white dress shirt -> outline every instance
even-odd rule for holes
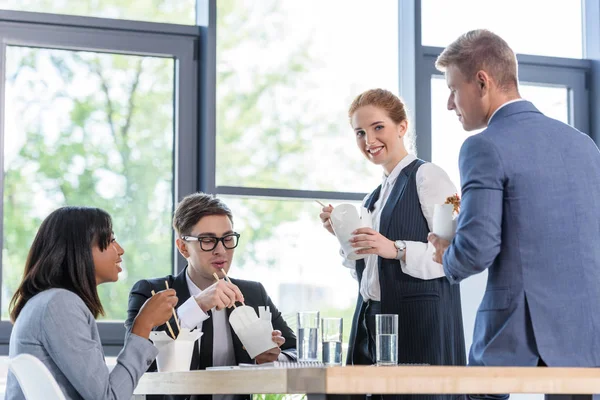
[[[231,332],[227,318],[226,309],[218,311],[214,308],[212,309],[213,329],[213,355],[212,366],[232,366],[237,365],[234,352]],[[202,293],[202,290],[196,286],[186,272],[186,280],[189,292],[191,297],[178,308],[177,311],[181,326],[190,329],[195,328],[202,329],[203,322],[209,318],[209,315],[203,311],[197,303],[195,297]],[[235,395],[212,395],[213,400],[232,400]],[[200,351],[201,345],[200,341],[198,348]],[[203,336],[199,340],[203,340]]]
[[[431,232],[432,226],[433,212],[435,204],[443,204],[448,197],[458,192],[456,188],[445,171],[435,164],[425,163],[418,168],[416,176],[417,191],[423,214]],[[403,272],[416,278],[427,280],[445,276],[442,265],[433,261],[432,257],[435,249],[429,242],[406,241],[405,261],[399,260]],[[380,195],[376,202],[372,213],[373,229],[379,232],[381,212],[401,171],[416,159],[415,155],[409,154],[401,160],[388,176],[384,175]],[[365,301],[370,300],[380,301],[381,297],[378,270],[378,255],[368,255],[365,259],[365,268],[360,286],[360,293]],[[351,269],[352,275],[357,278],[355,269],[356,265],[355,261],[344,258],[343,265]]]
[[[516,99],[508,101],[497,108],[490,117],[488,121],[488,125],[499,110],[509,104],[521,101],[526,101],[525,99],[519,98],[520,99]]]
[[[213,327],[213,366],[232,366],[236,365],[235,355],[233,347],[231,332],[225,309],[218,311],[214,308],[212,309]],[[188,329],[192,329],[197,328],[202,329],[202,322],[209,318],[209,315],[203,311],[197,303],[195,299],[203,291],[196,286],[186,272],[186,282],[191,296],[177,309],[177,313],[181,326]],[[288,361],[289,359],[285,354],[281,353],[278,357],[278,361]]]

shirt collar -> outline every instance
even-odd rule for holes
[[[521,101],[525,101],[525,99],[520,98],[518,99],[517,99],[506,102],[496,109],[489,119],[488,122],[488,126],[492,119],[500,109],[512,103],[518,102]]]
[[[401,171],[412,162],[416,160],[416,156],[412,154],[407,154],[396,166],[387,177],[384,173],[382,183],[382,187],[388,184],[393,186],[395,183]]]

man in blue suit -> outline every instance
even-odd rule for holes
[[[477,314],[469,364],[487,366],[600,366],[600,152],[588,136],[565,124],[545,116],[531,103],[519,98],[516,56],[505,41],[487,30],[476,30],[464,34],[442,52],[435,65],[444,72],[449,89],[448,109],[455,111],[465,130],[487,129],[465,140],[460,152],[459,161],[462,189],[462,201],[456,235],[450,243],[430,233],[429,238],[436,248],[434,259],[442,264],[447,277],[453,284],[487,269],[489,274],[486,291]]]

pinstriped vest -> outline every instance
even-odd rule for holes
[[[399,363],[425,363],[433,365],[466,365],[466,360],[459,285],[451,285],[445,277],[429,280],[415,278],[403,272],[399,260],[378,258],[378,266],[381,291],[381,313],[398,314],[399,318],[398,352]],[[427,222],[422,212],[417,190],[416,175],[418,169],[425,161],[417,159],[402,170],[381,213],[380,233],[391,240],[417,241],[426,243],[429,230]],[[353,363],[353,349],[355,345],[357,325],[364,310],[363,300],[359,293],[359,297],[353,323],[348,354],[348,364]],[[365,207],[372,211],[380,193],[381,185],[366,200]],[[364,260],[357,260],[356,269],[360,285],[365,266]]]

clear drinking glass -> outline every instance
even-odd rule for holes
[[[397,348],[398,340],[398,315],[394,314],[378,314],[376,317],[376,364],[380,366],[391,365],[398,365],[398,352]]]
[[[343,318],[323,318],[321,321],[322,347],[322,362],[327,365],[342,365],[342,347],[343,325]]]
[[[298,351],[298,361],[317,361],[318,359],[317,353],[318,345],[319,311],[307,311],[305,312],[298,312],[297,317],[297,329]]]

